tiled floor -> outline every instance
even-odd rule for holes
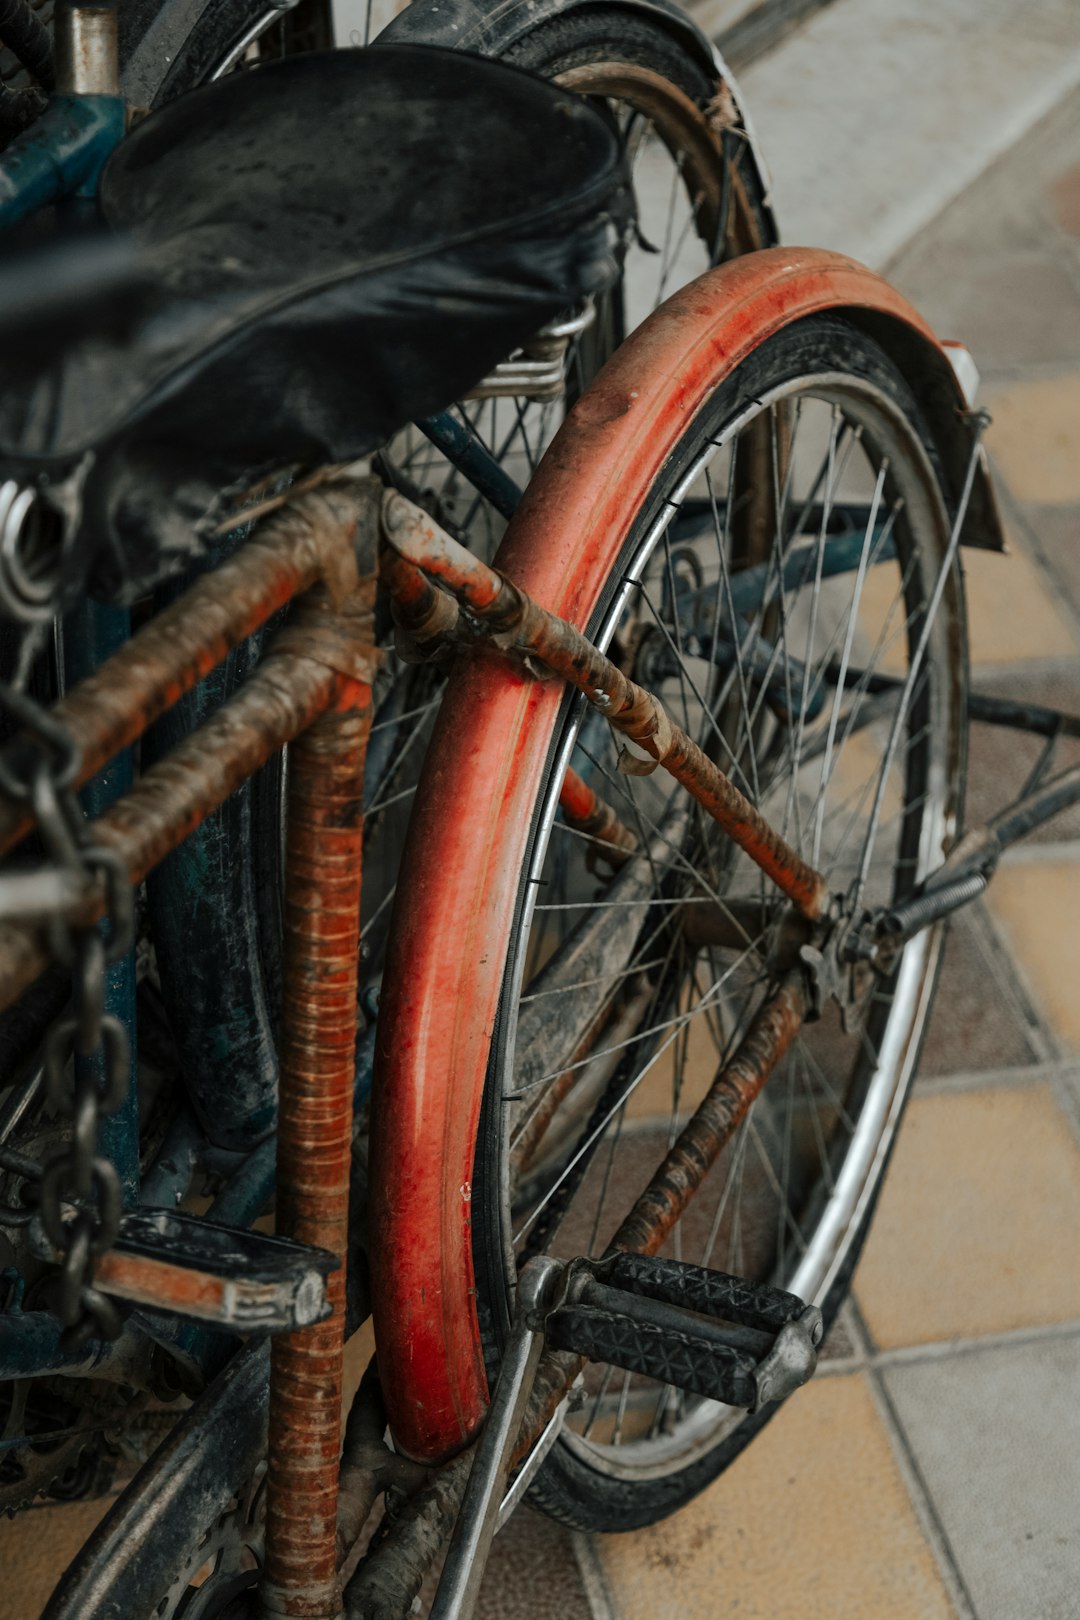
[[[986,900],[953,928],[919,1078],[846,1317],[850,1354],[829,1363],[730,1470],[683,1513],[646,1533],[578,1547],[595,1617],[613,1620],[800,1616],[800,1620],[956,1616],[966,1620],[1076,1620],[1080,1613],[1080,1246],[1080,1137],[1074,1052],[1080,1050],[1080,816],[1071,814],[1006,861]],[[991,692],[1080,708],[1080,96],[1075,94],[896,260],[890,273],[942,331],[972,344],[995,419],[989,437],[1012,537],[1010,557],[967,557],[975,683]],[[1039,745],[979,726],[972,736],[970,814],[979,819],[1019,790]]]
[[[1080,1072],[1069,1060],[1080,1048],[1080,815],[1006,861],[986,900],[953,928],[921,1074],[854,1290],[819,1377],[790,1403],[742,1458],[683,1513],[648,1532],[587,1542],[524,1510],[499,1542],[480,1607],[484,1620],[789,1620],[1078,1620],[1080,1600]],[[1075,94],[896,259],[891,273],[941,330],[973,344],[996,419],[990,437],[1015,548],[1010,558],[969,558],[976,677],[990,691],[1080,706],[1080,96]],[[62,1563],[100,1509],[83,1504],[34,1511],[0,1530],[0,1620],[32,1620]],[[978,727],[973,734],[971,812],[978,817],[1017,789],[1035,757],[1032,744]]]

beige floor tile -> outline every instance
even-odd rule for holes
[[[619,1620],[713,1620],[729,1615],[745,1620],[943,1620],[953,1612],[892,1456],[890,1444],[861,1375],[823,1379],[800,1391],[725,1476],[678,1515],[636,1535],[602,1537],[598,1551]]]
[[[653,1064],[627,1102],[626,1120],[647,1120],[670,1121],[674,1100],[674,1079],[677,1062],[682,1072],[682,1088],[679,1101],[679,1120],[684,1121],[697,1106],[711,1085],[718,1069],[719,1057],[714,1028],[710,1020],[701,1015],[687,1023],[685,1034],[665,1050]]]
[[[51,1506],[27,1511],[10,1520],[0,1520],[0,1569],[4,1573],[0,1588],[0,1620],[36,1620],[66,1566],[112,1503],[112,1497],[102,1500]]]
[[[1070,1050],[1080,1051],[1080,996],[1077,989],[1076,963],[1080,954],[1080,850],[1075,857],[1043,861],[1021,858],[1001,864],[988,891],[988,906],[1005,933],[1040,1009],[1044,1012],[1058,1035]]]
[[[873,1229],[856,1275],[855,1293],[875,1344],[888,1348],[1019,1329],[1080,1318],[1080,1263],[1074,1235],[1080,1227],[1080,1150],[1048,1087],[1036,1086],[914,1098],[903,1124]]]
[[[1075,656],[1078,649],[1076,638],[1039,567],[1015,544],[1008,555],[971,549],[963,554],[969,629],[969,650],[973,665]]]
[[[1080,500],[1080,373],[1071,373],[1057,378],[1028,379],[993,391],[987,402],[993,418],[986,442],[1014,497],[1051,505]]]
[[[1075,656],[1079,645],[1067,618],[1055,600],[1041,570],[1016,543],[1007,555],[970,549],[963,553],[969,628],[969,647],[972,664],[999,664]],[[897,587],[891,568],[872,573],[865,584],[862,621],[876,640]],[[883,671],[897,675],[907,669],[907,651],[901,638],[890,636],[888,648],[878,664]],[[1076,453],[1080,459],[1080,441]]]

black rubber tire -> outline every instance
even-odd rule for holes
[[[866,333],[836,316],[810,317],[778,332],[729,376],[685,432],[681,451],[671,456],[624,544],[623,557],[629,560],[663,504],[665,491],[676,487],[692,461],[692,447],[767,391],[793,377],[836,372],[866,379],[885,391],[903,410],[929,455],[947,509],[936,448],[916,400],[896,365]],[[616,1479],[589,1464],[563,1441],[557,1441],[530,1489],[529,1498],[539,1509],[571,1528],[595,1534],[631,1531],[657,1522],[684,1506],[722,1473],[767,1424],[778,1408],[770,1406],[749,1418],[691,1464],[664,1477],[629,1481]],[[508,1329],[511,1302],[506,1280],[506,1218],[494,1190],[503,1185],[503,1135],[499,1102],[506,1083],[493,1058],[479,1124],[473,1186],[473,1245],[478,1307],[490,1377],[495,1374]],[[827,1332],[850,1288],[852,1276],[868,1232],[894,1141],[894,1135],[839,1273],[821,1305]],[[955,643],[955,700],[966,717],[967,655],[962,579],[955,569],[960,628]],[[966,759],[966,718],[960,718],[956,789],[958,825],[962,823]],[[547,778],[538,791],[530,843],[538,835],[547,789]],[[929,1006],[920,1028],[910,1084],[930,1018]],[[603,622],[613,585],[598,606],[592,624]],[[549,774],[559,751],[558,733],[549,758]],[[527,858],[522,871],[533,869]]]
[[[540,21],[504,51],[504,60],[551,78],[600,61],[648,68],[680,90],[703,112],[716,95],[716,84],[705,68],[661,22],[608,3]],[[758,181],[741,159],[746,147],[734,141],[725,147],[725,159],[736,167],[742,180],[749,216],[743,223],[746,236],[740,251],[771,244],[771,234]]]

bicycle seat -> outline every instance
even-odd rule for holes
[[[224,79],[171,103],[136,126],[111,157],[101,185],[102,214],[112,230],[129,234],[153,295],[126,337],[84,333],[35,373],[29,358],[0,385],[0,464],[58,487],[68,478],[67,504],[82,513],[69,542],[68,580],[91,573],[96,591],[128,598],[202,548],[197,535],[252,478],[285,465],[348,461],[369,451],[410,421],[446,406],[568,303],[613,282],[632,204],[617,140],[609,124],[584,101],[513,67],[440,49],[408,46],[295,57]]]

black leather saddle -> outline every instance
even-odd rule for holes
[[[506,65],[424,46],[305,55],[235,75],[178,100],[140,123],[116,150],[102,178],[101,205],[108,226],[131,237],[146,296],[127,333],[83,332],[42,366],[15,364],[0,387],[0,470],[50,482],[80,515],[72,529],[66,579],[114,597],[129,598],[203,548],[198,535],[234,492],[273,467],[348,461],[383,443],[404,424],[446,406],[564,306],[612,284],[630,216],[630,197],[617,140],[605,120],[581,99]]]

